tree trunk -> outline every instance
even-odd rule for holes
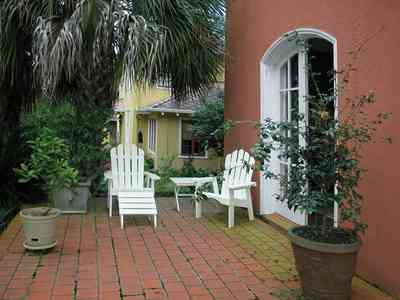
[[[20,98],[13,95],[8,91],[0,89],[0,168],[0,205],[7,205],[7,202],[11,194],[13,194],[16,181],[13,169],[17,166],[18,160],[18,152],[20,132],[19,127],[19,119],[21,111],[22,102]]]

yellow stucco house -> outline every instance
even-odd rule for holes
[[[199,108],[202,97],[189,97],[183,101],[179,101],[172,96],[170,88],[161,84],[154,87],[145,89],[134,89],[132,90],[120,89],[120,94],[119,101],[115,106],[116,118],[114,119],[117,124],[116,128],[117,142],[130,142],[136,144],[144,150],[147,157],[153,159],[155,168],[157,169],[162,159],[174,157],[173,167],[177,168],[181,168],[185,160],[191,159],[194,167],[199,168],[214,170],[219,166],[219,161],[212,150],[206,151],[202,148],[198,140],[192,135],[191,124],[193,113]],[[207,97],[211,99],[223,90],[224,86],[223,79],[214,85],[209,91]]]

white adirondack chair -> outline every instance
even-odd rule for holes
[[[254,158],[249,155],[250,154],[242,150],[236,150],[232,153],[227,155],[225,159],[225,166],[221,191],[219,189],[216,178],[213,179],[213,192],[203,192],[204,195],[208,197],[216,200],[223,205],[228,206],[228,228],[234,226],[234,207],[240,207],[247,208],[250,221],[254,220],[254,215],[251,196],[251,188],[257,185],[252,181],[253,169],[255,162]],[[196,215],[200,215],[202,213],[196,213]],[[199,208],[201,211],[201,206]]]
[[[157,227],[157,211],[154,194],[154,187],[155,181],[161,179],[156,175],[148,172],[144,172],[144,154],[143,150],[132,144],[121,144],[111,149],[111,164],[112,178],[111,191],[109,191],[109,204],[110,216],[112,216],[112,197],[117,195],[119,204],[119,211],[121,223],[121,228],[123,228],[124,222],[124,215],[153,215],[154,219],[154,226]]]

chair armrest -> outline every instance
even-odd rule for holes
[[[256,186],[256,182],[251,182],[244,184],[230,185],[229,184],[228,189],[233,191],[235,190],[246,189],[250,189],[252,187]]]
[[[147,171],[145,171],[144,174],[146,176],[152,180],[155,181],[160,180],[160,177],[158,175],[151,173]]]

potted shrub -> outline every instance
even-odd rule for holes
[[[47,128],[43,128],[37,137],[33,140],[28,141],[32,151],[30,157],[26,162],[21,164],[19,168],[15,170],[20,182],[25,183],[34,180],[38,180],[43,183],[50,198],[53,196],[54,192],[67,187],[69,188],[77,184],[78,178],[78,172],[69,165],[69,151],[63,140],[57,137],[54,131]],[[55,238],[57,217],[59,216],[60,210],[50,207],[38,207],[23,209],[20,213],[23,223],[23,227],[25,236],[24,247],[33,250],[39,250],[51,248],[55,246],[57,242]]]
[[[102,144],[106,136],[106,131],[104,131],[104,125],[110,113],[110,109],[105,105],[95,105],[89,101],[77,103],[71,96],[54,102],[50,99],[44,98],[39,101],[34,111],[24,114],[22,121],[23,127],[23,133],[26,140],[31,140],[38,136],[41,128],[46,127],[51,129],[58,137],[63,139],[65,144],[69,149],[69,155],[68,160],[71,166],[78,171],[79,179],[79,183],[72,188],[66,187],[53,191],[54,206],[62,211],[62,213],[85,213],[87,209],[87,203],[90,196],[90,188],[93,187],[93,180],[96,184],[98,179],[103,173],[104,167],[104,162],[107,156],[106,150]]]
[[[309,107],[308,120],[293,109],[291,122],[277,122],[267,118],[260,126],[259,139],[253,150],[255,156],[260,163],[261,169],[266,178],[280,181],[281,189],[280,193],[276,198],[287,203],[290,209],[308,214],[309,224],[292,228],[289,233],[305,298],[316,300],[322,299],[349,300],[351,293],[351,284],[355,271],[357,254],[361,244],[361,238],[367,226],[361,221],[362,196],[358,188],[361,179],[366,171],[361,164],[363,147],[373,141],[374,134],[383,120],[390,116],[386,113],[380,113],[372,117],[368,107],[376,101],[373,92],[355,97],[343,97],[343,103],[339,111],[339,118],[334,118],[337,90],[324,94],[320,92],[308,99]],[[277,153],[279,159],[288,161],[289,169],[286,175],[273,173],[269,167],[272,153]],[[340,74],[344,85],[340,87],[341,94],[348,82],[351,69]],[[337,224],[329,213],[337,205],[340,216]]]
[[[69,105],[72,112],[72,118],[67,121],[68,134],[64,134],[65,140],[71,151],[70,160],[72,166],[78,171],[79,177],[79,183],[73,189],[65,188],[58,191],[54,194],[56,207],[61,209],[65,213],[84,213],[87,209],[87,203],[90,196],[90,189],[98,190],[100,185],[99,181],[103,176],[109,152],[104,143],[107,139],[107,133],[105,126],[107,119],[111,114],[111,110],[109,105],[100,103],[96,104],[88,100],[79,102],[71,98],[67,100],[65,105]]]

